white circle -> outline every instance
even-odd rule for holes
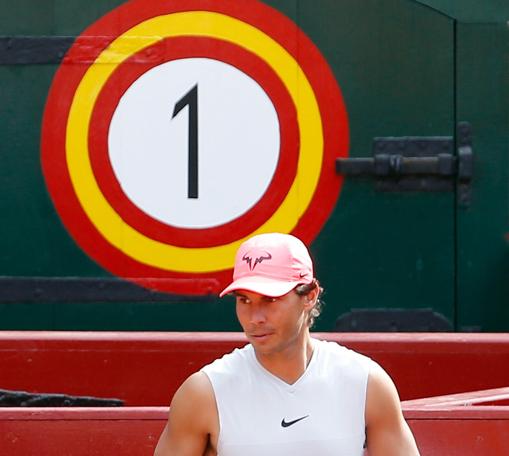
[[[224,62],[206,58],[189,58],[167,62],[149,70],[133,83],[122,96],[111,121],[108,140],[110,160],[115,174],[126,196],[139,208],[153,218],[170,225],[182,228],[208,228],[226,223],[244,214],[258,202],[267,189],[274,175],[279,157],[280,133],[277,113],[270,99],[257,82],[238,69]],[[188,192],[188,156],[189,104],[173,117],[175,105],[197,85],[198,197],[194,198]]]

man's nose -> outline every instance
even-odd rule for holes
[[[251,311],[251,316],[250,314],[252,324],[260,324],[265,322],[266,320],[266,316],[265,311],[262,306],[258,305],[253,305]]]

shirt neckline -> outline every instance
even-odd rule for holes
[[[258,360],[253,346],[250,343],[250,350],[252,359],[254,363],[258,368],[262,374],[269,378],[271,381],[288,390],[291,392],[295,390],[298,386],[304,382],[306,378],[310,375],[309,373],[313,368],[317,361],[315,360],[318,358],[319,350],[319,344],[317,339],[311,338],[311,342],[313,347],[313,351],[311,357],[306,368],[302,374],[294,383],[290,384],[286,382],[265,368]]]

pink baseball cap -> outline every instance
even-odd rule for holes
[[[233,276],[233,282],[220,293],[220,297],[236,290],[245,290],[272,297],[276,297],[284,295],[300,284],[312,283],[313,277],[313,264],[307,248],[301,240],[292,235],[279,233],[268,233],[254,236],[241,244],[236,255]]]

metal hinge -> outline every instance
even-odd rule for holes
[[[370,176],[376,178],[375,184],[377,190],[397,192],[412,191],[453,191],[457,183],[458,195],[458,203],[463,206],[469,206],[471,194],[471,183],[473,175],[473,154],[471,142],[471,126],[466,122],[462,122],[458,124],[457,147],[457,154],[454,154],[454,139],[450,137],[378,137],[373,139],[372,158],[340,158],[336,160],[336,172],[348,176]]]

